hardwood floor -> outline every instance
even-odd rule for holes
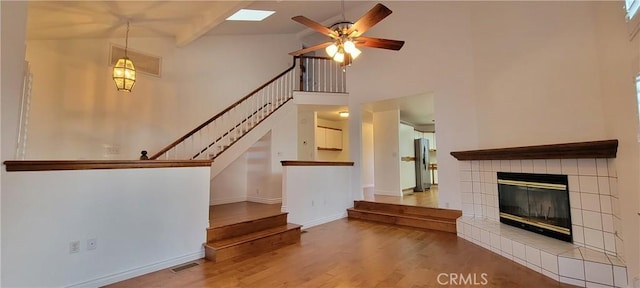
[[[373,189],[365,189],[364,194],[364,200],[383,203],[400,204],[425,207],[438,208],[438,189],[437,185],[432,185],[430,189],[426,191],[422,192],[416,192],[402,196],[396,196],[376,195],[373,193]]]
[[[449,233],[421,230],[357,220],[342,219],[311,228],[304,233],[300,244],[288,246],[267,254],[243,256],[232,260],[215,263],[204,260],[197,261],[200,265],[177,272],[167,269],[115,284],[108,287],[449,287],[472,287],[474,278],[479,287],[486,278],[486,287],[573,287],[555,281],[518,264]],[[461,282],[460,277],[467,279],[465,283]],[[451,282],[455,277],[456,283]]]
[[[213,228],[255,219],[263,217],[276,215],[281,212],[281,204],[265,204],[250,202],[239,202],[234,203],[210,206],[209,217],[209,226]]]

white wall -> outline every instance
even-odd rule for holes
[[[300,143],[298,151],[298,155],[297,160],[303,160],[312,161],[316,159],[317,148],[315,136],[316,126],[316,111],[303,110],[299,109],[298,112],[298,137],[297,141]]]
[[[362,172],[362,187],[365,188],[374,186],[374,173],[375,169],[374,160],[374,144],[373,125],[372,120],[370,122],[362,121],[362,164],[361,168]]]
[[[405,124],[399,123],[399,150],[400,170],[401,188],[402,190],[416,187],[415,161],[402,161],[402,157],[415,157],[414,140],[414,128],[411,126]]]
[[[397,52],[379,49],[363,49],[363,53],[348,70],[348,89],[350,93],[350,112],[363,103],[373,102],[384,99],[429,93],[435,94],[435,105],[438,109],[435,120],[438,126],[439,158],[439,205],[443,207],[460,208],[459,176],[457,161],[448,154],[452,151],[465,150],[477,148],[477,137],[475,99],[473,83],[473,40],[471,30],[471,8],[468,3],[458,2],[439,2],[389,1],[384,4],[394,11],[391,15],[367,32],[366,36],[396,39],[407,41],[402,50]],[[371,7],[363,4],[360,11],[350,10],[347,14],[360,15]],[[416,33],[415,27],[420,27],[420,32]],[[360,142],[351,145],[361,146]],[[376,180],[379,173],[376,168]]]
[[[399,136],[399,129],[400,117],[399,110],[390,110],[388,111],[374,112],[373,117],[374,163],[375,167],[379,167],[374,172],[374,178],[375,194],[395,196],[402,196],[400,176]]]
[[[251,35],[247,36],[206,36],[185,47],[176,48],[172,38],[129,38],[129,47],[134,50],[162,57],[162,77],[158,78],[140,73],[133,91],[129,93],[116,92],[108,63],[110,42],[123,44],[124,39],[108,39],[30,40],[27,45],[27,59],[31,64],[34,77],[32,105],[27,153],[28,159],[97,159],[104,158],[137,159],[141,150],[146,149],[152,154],[159,150],[240,98],[286,69],[292,64],[292,58],[282,51],[295,50],[298,46],[293,35]],[[119,147],[119,155],[105,154],[105,145]]]
[[[77,285],[84,287],[95,287],[100,286],[203,257],[202,245],[208,223],[209,167],[190,168],[168,168],[25,172],[3,172],[2,179],[2,263],[11,263],[2,267],[2,287],[55,287]],[[80,252],[70,254],[71,241],[80,241]],[[87,239],[97,239],[97,250],[87,250]]]
[[[27,2],[14,2],[0,1],[0,29],[1,33],[0,48],[0,126],[2,131],[0,145],[0,159],[3,161],[14,158],[16,154],[19,111],[20,96],[22,91],[22,83],[25,48],[24,45],[26,24]],[[5,180],[0,173],[0,218],[1,222],[3,219],[2,214],[4,210],[2,209],[4,196],[2,187]],[[4,233],[0,230],[0,247],[4,242]],[[0,261],[0,284],[3,280],[2,275],[2,261]],[[0,249],[0,257],[2,257],[2,249]]]
[[[311,227],[338,219],[346,217],[347,214],[346,209],[353,206],[351,188],[352,177],[351,176],[352,166],[283,166],[283,211],[288,213],[288,221],[297,224],[303,225],[305,229]]]
[[[618,181],[618,190],[620,194],[620,210],[622,221],[622,228],[621,235],[624,241],[624,256],[628,267],[629,281],[640,275],[640,222],[637,214],[640,210],[640,179],[639,146],[636,135],[640,130],[638,126],[637,102],[635,98],[634,75],[640,72],[640,38],[636,36],[630,48],[622,14],[618,6],[604,3],[598,6],[599,10],[596,16],[597,29],[598,63],[600,70],[607,73],[600,73],[600,82],[602,91],[601,102],[604,112],[604,123],[608,138],[619,139],[618,157],[613,161],[617,169]],[[633,60],[629,61],[629,54]]]
[[[247,153],[243,153],[239,156],[218,174],[211,179],[210,194],[210,205],[215,205],[246,201],[247,197],[248,165],[248,158]]]

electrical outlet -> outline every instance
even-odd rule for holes
[[[87,242],[87,250],[93,250],[97,249],[97,239],[93,238],[94,239],[88,239]]]
[[[69,253],[71,254],[80,252],[80,241],[71,241],[69,245]]]

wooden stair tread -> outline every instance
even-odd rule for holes
[[[275,227],[234,237],[215,241],[206,243],[205,245],[211,248],[216,249],[222,249],[233,246],[238,245],[252,241],[256,239],[264,238],[291,230],[299,229],[303,226],[296,224],[288,223],[285,225]]]
[[[358,209],[353,208],[349,208],[346,210],[362,213],[366,213],[379,215],[395,217],[406,218],[417,220],[424,220],[436,222],[447,223],[451,223],[455,224],[457,219],[443,218],[439,217],[427,216],[411,214],[399,214],[379,211]]]
[[[361,201],[354,201],[354,209],[357,209],[361,211],[372,211],[397,215],[407,215],[420,218],[421,217],[445,219],[454,221],[458,218],[462,216],[462,211],[458,210],[417,206],[402,204],[388,203],[384,203],[360,200]],[[414,213],[408,212],[406,211],[414,211]],[[437,214],[437,216],[431,215],[433,214]]]
[[[280,212],[276,214],[266,215],[257,215],[251,218],[243,220],[244,221],[238,222],[225,224],[219,225],[219,224],[215,222],[210,225],[210,227],[206,228],[209,230],[218,228],[222,228],[232,226],[237,226],[245,224],[248,224],[268,218],[275,217],[288,214],[288,212]]]

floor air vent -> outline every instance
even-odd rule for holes
[[[188,269],[200,265],[197,263],[193,262],[191,263],[190,263],[173,268],[170,270],[173,271],[175,273],[182,271],[186,269]]]
[[[161,76],[161,68],[162,58],[145,54],[128,49],[127,52],[128,57],[133,61],[136,71],[136,72],[140,72],[154,76],[159,77]],[[110,66],[114,66],[119,58],[124,57],[124,47],[117,46],[112,44],[110,52]]]

